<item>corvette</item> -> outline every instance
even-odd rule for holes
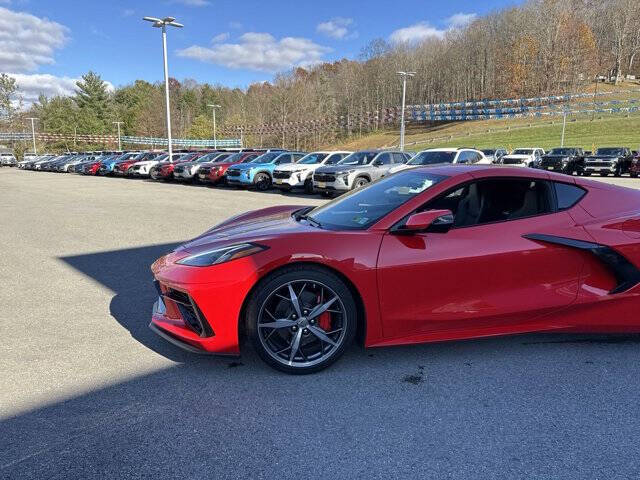
[[[192,352],[239,355],[241,339],[247,339],[267,364],[286,373],[312,373],[334,363],[357,337],[367,348],[534,332],[640,332],[640,269],[640,191],[539,170],[478,165],[417,167],[394,174],[318,207],[281,206],[250,212],[229,219],[157,260],[151,267],[159,294],[153,309],[150,327],[167,340]]]

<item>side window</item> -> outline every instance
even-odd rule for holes
[[[304,154],[294,154],[293,157],[293,162],[297,162],[298,161],[306,155]],[[317,159],[317,156],[316,157]]]
[[[462,164],[466,164],[471,163],[471,156],[472,152],[467,151],[463,151],[459,153],[458,159],[456,163]]]
[[[553,195],[550,182],[538,180],[508,178],[485,180],[469,184],[456,190],[447,192],[425,205],[421,210],[442,209],[451,210],[454,215],[454,227],[465,227],[513,220],[550,213],[554,211]]]
[[[376,163],[384,165],[388,165],[391,164],[391,154],[389,153],[381,153],[376,159]]]
[[[556,194],[558,210],[563,210],[571,208],[579,202],[583,198],[586,193],[586,191],[579,187],[572,185],[556,182],[554,184]]]
[[[482,157],[479,153],[475,152],[472,152],[473,158],[471,162],[471,163],[475,163],[479,162],[482,158]]]
[[[275,163],[279,165],[280,164],[284,164],[291,163],[291,154],[281,154],[277,159]]]

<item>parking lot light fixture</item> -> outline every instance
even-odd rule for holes
[[[221,105],[215,104],[208,104],[207,106],[211,108],[212,108],[213,116],[213,133],[214,145],[214,149],[217,149],[217,144],[216,123],[216,110],[217,108],[221,108]]]
[[[170,113],[169,90],[169,80],[167,56],[166,29],[167,26],[181,28],[185,25],[176,22],[174,17],[166,17],[162,19],[154,17],[143,17],[143,20],[151,22],[153,27],[160,28],[162,29],[163,55],[164,65],[165,96],[167,131],[168,149],[169,161],[172,162],[172,148],[171,125]]]
[[[401,119],[400,142],[400,150],[404,152],[405,140],[405,107],[406,91],[406,87],[407,77],[411,77],[415,76],[416,72],[407,72],[401,71],[396,73],[403,78],[402,102],[401,115]]]
[[[121,134],[120,125],[124,123],[121,121],[115,121],[111,123],[118,125],[117,126],[118,140],[118,150],[120,151],[122,150],[121,145]]]
[[[37,154],[35,136],[35,127],[34,123],[39,119],[34,117],[29,117],[26,119],[31,121],[32,136],[33,148],[33,149],[34,154]]]

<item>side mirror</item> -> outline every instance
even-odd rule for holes
[[[413,233],[422,232],[445,233],[452,228],[454,221],[454,216],[450,210],[431,210],[412,214],[403,225],[396,230],[397,233]]]
[[[383,164],[381,160],[376,160],[373,162],[373,166],[381,166]]]

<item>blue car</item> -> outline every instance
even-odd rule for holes
[[[306,155],[304,152],[267,152],[250,162],[233,165],[227,169],[226,174],[228,185],[232,185],[248,187],[254,187],[258,190],[263,191],[269,189],[272,184],[272,178],[273,172],[277,166],[296,162]]]

